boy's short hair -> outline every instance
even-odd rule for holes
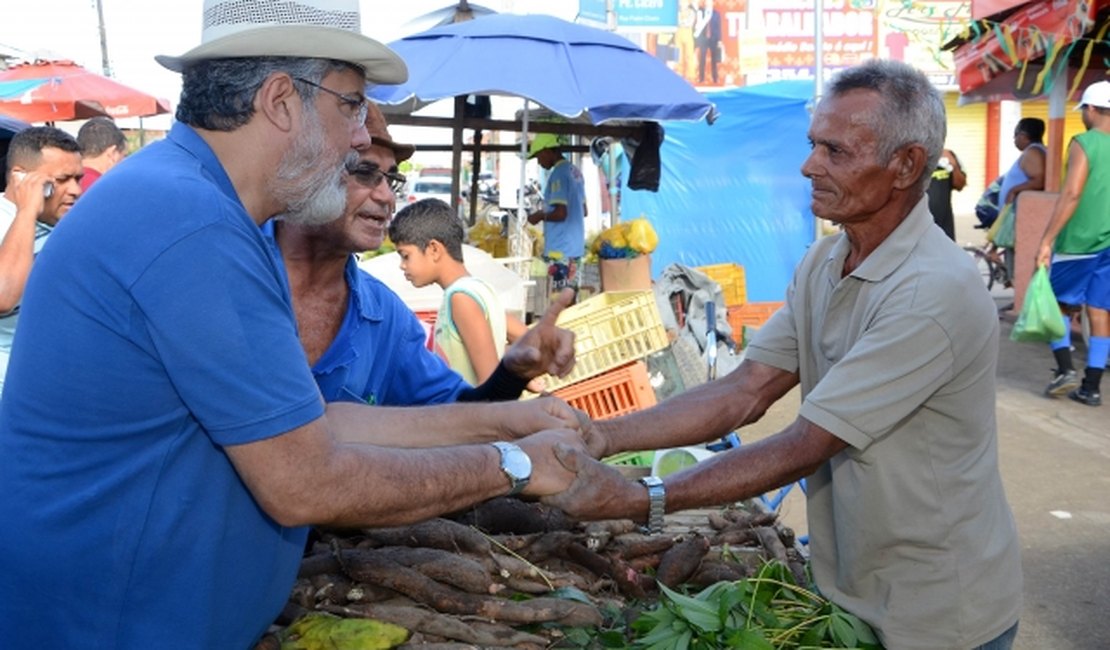
[[[438,241],[444,246],[451,258],[459,262],[463,262],[462,244],[465,237],[465,232],[462,224],[454,210],[444,201],[434,198],[426,198],[411,204],[397,212],[389,227],[389,238],[396,246],[405,245],[418,246],[422,251],[434,240]]]

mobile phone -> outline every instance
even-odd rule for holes
[[[44,198],[50,198],[54,192],[54,184],[50,181],[46,181],[43,186],[43,194]],[[12,171],[13,176],[16,180],[21,182],[25,176],[25,172],[17,171]]]

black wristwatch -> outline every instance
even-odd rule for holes
[[[663,532],[665,507],[665,490],[663,482],[658,476],[649,476],[638,479],[648,489],[649,509],[647,523],[643,530],[650,534],[657,534]]]
[[[501,441],[489,443],[500,451],[500,468],[510,480],[510,488],[509,495],[514,495],[522,491],[529,482],[532,470],[532,464],[530,458],[517,444]]]

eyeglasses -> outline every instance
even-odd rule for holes
[[[407,180],[405,176],[399,173],[390,171],[384,171],[376,165],[360,165],[348,170],[349,175],[357,182],[361,185],[370,189],[374,189],[384,180],[388,180],[390,190],[397,194],[402,192]]]
[[[360,94],[355,95],[340,93],[304,78],[300,77],[294,77],[294,80],[308,85],[323,91],[334,96],[339,100],[345,114],[354,122],[359,125],[364,124],[368,114],[369,105],[368,100],[364,95]]]

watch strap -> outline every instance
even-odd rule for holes
[[[640,477],[639,482],[647,488],[649,500],[649,509],[645,533],[656,534],[663,532],[665,507],[665,488],[662,480],[657,476]]]

